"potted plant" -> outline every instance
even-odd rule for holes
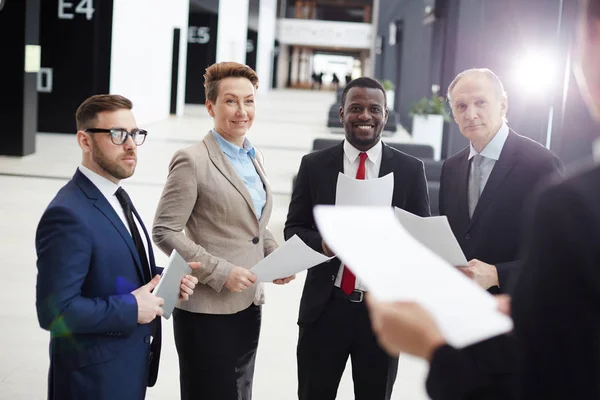
[[[386,92],[387,104],[389,110],[393,110],[394,108],[395,95],[394,86],[393,82],[387,79],[385,79],[380,82]]]
[[[441,160],[441,155],[443,128],[444,121],[450,121],[450,116],[445,97],[437,95],[440,89],[438,85],[432,85],[432,93],[431,97],[424,97],[417,102],[412,108],[409,114],[413,119],[412,132],[412,136],[415,143],[426,144],[431,145],[434,150],[434,160]]]

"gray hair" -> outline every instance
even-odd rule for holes
[[[505,97],[506,93],[502,83],[496,74],[487,68],[471,68],[463,71],[458,74],[451,83],[448,88],[447,94],[447,98],[451,105],[451,93],[454,88],[461,79],[469,75],[474,74],[479,74],[483,75],[489,79],[495,87],[497,93],[499,98]]]

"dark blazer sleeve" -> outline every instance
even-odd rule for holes
[[[521,260],[509,261],[511,262],[497,263],[496,267],[498,275],[500,293],[511,293],[513,290],[519,275]],[[547,178],[551,178],[554,176],[559,176],[564,174],[564,166],[561,160],[558,157],[554,156],[548,158],[547,162],[542,164],[538,171],[539,177],[538,184],[547,180]]]
[[[434,352],[426,382],[426,389],[428,394],[432,400],[462,400],[470,398],[477,390],[478,379],[477,374],[477,368],[472,359],[466,351],[456,349],[448,345],[443,345]]]
[[[295,183],[284,229],[284,237],[286,241],[294,235],[298,235],[309,247],[316,251],[322,252],[322,238],[316,227],[313,214],[313,208],[314,206],[311,193],[310,170],[311,164],[308,156],[304,156],[301,162]]]
[[[89,270],[92,247],[92,239],[87,228],[73,212],[65,207],[51,207],[44,214],[39,224],[36,236],[36,248],[38,256],[37,267],[38,271],[36,291],[36,304],[38,320],[41,327],[58,335],[70,333],[77,334],[90,334],[119,333],[123,336],[129,336],[137,326],[137,303],[133,294],[116,295],[103,298],[86,298],[81,295],[81,290]]]
[[[414,177],[407,204],[407,211],[411,212],[422,217],[427,217],[431,215],[428,188],[423,162],[419,160],[417,170]]]
[[[598,303],[600,288],[600,270],[598,266],[598,204],[592,196],[590,200],[585,199],[594,189],[595,181],[588,181],[578,190],[565,185],[551,187],[539,196],[528,232],[526,251],[521,276],[513,294],[512,313],[525,369],[523,379],[526,394],[540,393],[540,398],[568,398],[577,399],[598,398],[597,369],[597,353],[594,349],[597,343]]]

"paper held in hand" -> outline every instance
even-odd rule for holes
[[[314,210],[315,220],[321,234],[326,243],[369,289],[371,295],[382,301],[415,301],[430,311],[438,324],[446,340],[453,346],[460,348],[512,330],[512,320],[498,311],[496,301],[491,295],[412,236],[400,223],[391,207],[357,207],[317,206]]]
[[[176,305],[179,298],[181,281],[185,275],[191,274],[192,270],[184,259],[183,259],[175,249],[172,252],[167,265],[164,269],[159,282],[153,292],[156,296],[164,299],[164,303],[163,308],[164,312],[163,316],[165,319],[169,319]]]
[[[335,206],[391,206],[394,187],[394,176],[393,172],[381,177],[374,179],[359,180],[350,177],[340,172],[338,178],[336,188],[336,197]]]
[[[396,207],[395,210],[396,216],[404,228],[417,240],[439,256],[452,266],[467,266],[467,260],[457,240],[452,231],[446,216],[441,216],[421,217],[404,210]]]
[[[294,275],[324,262],[328,261],[333,257],[328,257],[314,250],[308,246],[295,234],[281,246],[258,263],[250,270],[256,275],[258,280],[262,282],[271,282],[274,280]]]

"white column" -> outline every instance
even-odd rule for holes
[[[249,0],[219,0],[218,17],[217,42],[216,62],[228,61],[232,61],[245,64],[246,58],[246,50],[248,23]]]
[[[259,91],[264,92],[269,91],[272,85],[273,63],[273,58],[276,22],[277,0],[260,0],[259,4],[258,31],[257,58],[256,69],[259,79]]]
[[[300,61],[300,51],[299,47],[295,46],[293,49],[292,55],[292,59],[291,68],[292,68],[291,75],[291,85],[294,86],[299,80],[298,68],[298,64]]]
[[[287,79],[289,70],[289,49],[288,45],[280,44],[279,49],[278,66],[276,66],[278,72],[277,77],[278,77],[277,88],[285,88],[287,83]]]
[[[299,59],[300,64],[299,79],[299,83],[301,84],[305,83],[309,74],[307,70],[307,60],[308,54],[305,48],[302,48]]]

